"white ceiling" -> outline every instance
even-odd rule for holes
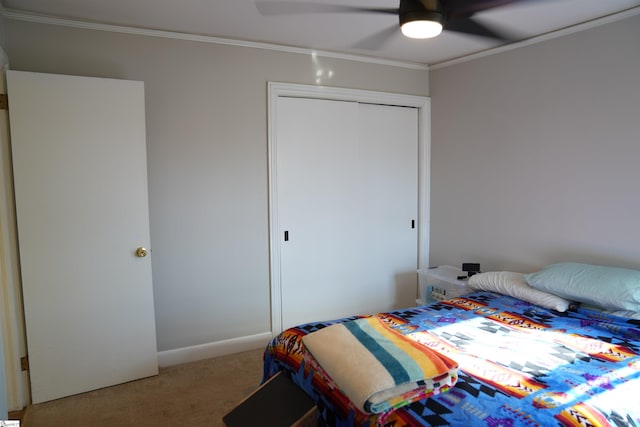
[[[500,42],[446,31],[436,39],[412,40],[403,37],[397,28],[397,16],[357,13],[262,16],[253,0],[1,0],[7,16],[12,19],[28,19],[32,14],[133,27],[314,49],[325,51],[431,65],[500,46]],[[477,14],[476,19],[514,34],[520,39],[527,39],[604,17],[612,18],[640,13],[640,0],[530,0]],[[315,3],[337,4],[368,7],[398,7],[398,0],[314,0]],[[376,49],[356,47],[375,32],[396,29],[384,47]],[[312,0],[297,0],[302,3]]]

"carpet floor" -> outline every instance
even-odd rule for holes
[[[222,417],[259,386],[262,376],[262,363],[263,349],[259,349],[160,369],[160,375],[52,401],[28,406],[25,410],[21,426],[28,427],[62,426],[67,427],[123,427],[127,426],[146,427],[156,426],[224,427]]]

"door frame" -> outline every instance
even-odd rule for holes
[[[271,330],[273,335],[282,332],[282,297],[280,236],[279,231],[277,166],[277,130],[278,114],[277,101],[279,97],[292,97],[356,102],[364,103],[418,108],[418,134],[419,138],[418,155],[418,269],[428,267],[429,255],[430,212],[429,202],[430,198],[430,184],[431,106],[429,97],[364,90],[274,82],[268,82],[268,156],[269,214],[270,273],[271,295]]]
[[[7,406],[8,412],[21,410],[30,403],[30,392],[28,371],[23,371],[21,367],[21,357],[26,355],[26,340],[24,328],[22,299],[18,255],[18,248],[13,189],[13,180],[8,118],[8,111],[4,110],[0,119],[0,186],[5,190],[0,198],[0,305],[1,309],[0,322],[0,332],[4,354],[4,365]],[[5,72],[10,69],[9,60],[4,50],[0,49],[0,92],[6,94],[6,79]]]

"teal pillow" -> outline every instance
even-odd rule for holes
[[[628,269],[577,263],[560,263],[547,266],[536,272],[525,275],[525,279],[530,286],[541,291],[552,293],[567,299],[591,304],[610,309],[640,311],[640,271]]]

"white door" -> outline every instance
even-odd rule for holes
[[[142,82],[8,71],[7,76],[20,256],[32,398],[33,404],[157,374],[157,353],[152,288],[150,254],[141,258],[135,254],[138,247],[149,248],[144,89]]]
[[[412,305],[415,300],[417,256],[418,174],[418,109],[326,100],[279,97],[278,101],[277,146],[278,218],[280,237],[282,328],[297,324]]]

